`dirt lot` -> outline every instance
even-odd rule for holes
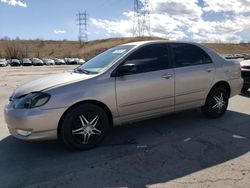
[[[98,187],[175,187],[216,187],[220,188],[229,187],[250,188],[250,92],[243,96],[237,96],[231,99],[228,112],[221,119],[211,120],[203,117],[198,110],[188,111],[117,128],[112,130],[101,146],[89,151],[79,152],[69,152],[62,145],[55,141],[29,143],[17,140],[9,136],[3,116],[0,116],[0,187],[85,187],[89,188]],[[29,80],[53,73],[65,71],[74,68],[71,66],[56,66],[52,67],[40,67],[0,68],[0,109],[3,109],[11,93],[15,87]]]

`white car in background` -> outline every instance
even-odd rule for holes
[[[44,64],[42,60],[38,58],[33,58],[32,61],[33,65],[36,66],[43,66]]]
[[[64,60],[64,59],[55,58],[54,61],[55,61],[55,65],[65,65],[66,64]]]
[[[247,92],[250,87],[250,60],[245,60],[240,62],[241,66],[241,75],[244,81],[243,87],[241,91],[242,93]]]
[[[6,59],[0,59],[0,67],[4,67],[8,65],[8,63]]]
[[[85,63],[85,60],[83,59],[79,59],[78,64],[79,64],[81,65]]]
[[[65,61],[67,65],[77,65],[78,63],[78,62],[77,58],[65,58]]]
[[[55,61],[52,59],[47,58],[43,58],[43,63],[46,65],[55,65]]]

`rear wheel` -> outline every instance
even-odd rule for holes
[[[224,88],[220,87],[215,87],[217,88],[212,89],[207,97],[205,105],[202,107],[202,111],[207,117],[212,118],[217,118],[223,115],[227,109],[228,105],[229,95],[228,91]]]
[[[67,147],[77,149],[84,150],[92,148],[99,144],[105,136],[109,128],[109,120],[107,115],[105,111],[100,107],[96,105],[92,104],[82,104],[75,107],[68,112],[63,119],[61,126],[61,132],[60,130],[61,137],[63,142]]]

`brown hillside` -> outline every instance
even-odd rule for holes
[[[79,42],[73,41],[13,41],[0,41],[0,56],[8,58],[17,58],[26,57],[26,56],[30,58],[35,57],[50,57],[54,58],[56,57],[60,58],[65,57],[80,57],[86,59],[90,58],[103,51],[113,46],[125,43],[144,40],[155,40],[161,38],[151,37],[144,37],[142,38],[114,38],[102,40],[97,40],[88,42],[84,45],[80,45]],[[250,53],[250,44],[204,44],[213,49],[217,52],[222,54],[239,53]]]
[[[137,41],[150,40],[155,40],[160,39],[155,37],[145,37],[141,38],[137,37],[138,38],[114,38],[102,40],[88,41],[85,45],[81,45],[76,41],[0,41],[0,56],[8,58],[22,58],[22,56],[26,56],[30,58],[35,57],[50,57],[54,58],[56,57],[60,58],[67,57],[79,57],[87,59],[96,55],[106,50],[107,49],[120,44]],[[10,57],[8,52],[11,51],[12,57]]]
[[[243,54],[250,54],[250,44],[246,43],[236,44],[231,44],[219,43],[217,44],[204,44],[208,47],[212,49],[221,54],[238,54],[236,53]]]

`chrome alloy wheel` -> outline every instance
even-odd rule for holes
[[[212,118],[217,118],[221,116],[226,112],[228,105],[229,98],[230,94],[228,90],[222,87],[214,87],[216,88],[212,88],[207,97],[205,104],[202,108],[202,111],[207,117]]]
[[[216,104],[211,108],[213,109],[217,109],[218,111],[218,113],[220,113],[224,105],[225,106],[226,105],[226,101],[224,101],[223,93],[220,93],[220,97],[215,96],[213,97],[216,102]]]
[[[59,137],[68,148],[72,149],[86,150],[92,148],[96,146],[103,140],[107,133],[110,127],[110,122],[107,114],[103,108],[97,105],[88,103],[84,103],[75,106],[67,112],[62,120],[61,124],[60,133],[60,137]]]
[[[102,131],[96,128],[97,122],[98,124],[99,116],[97,115],[90,121],[87,120],[84,115],[80,115],[79,118],[81,122],[81,127],[77,129],[73,130],[72,129],[72,134],[75,135],[81,135],[83,136],[83,140],[82,143],[84,144],[88,144],[89,140],[92,135],[101,135],[102,133]]]

